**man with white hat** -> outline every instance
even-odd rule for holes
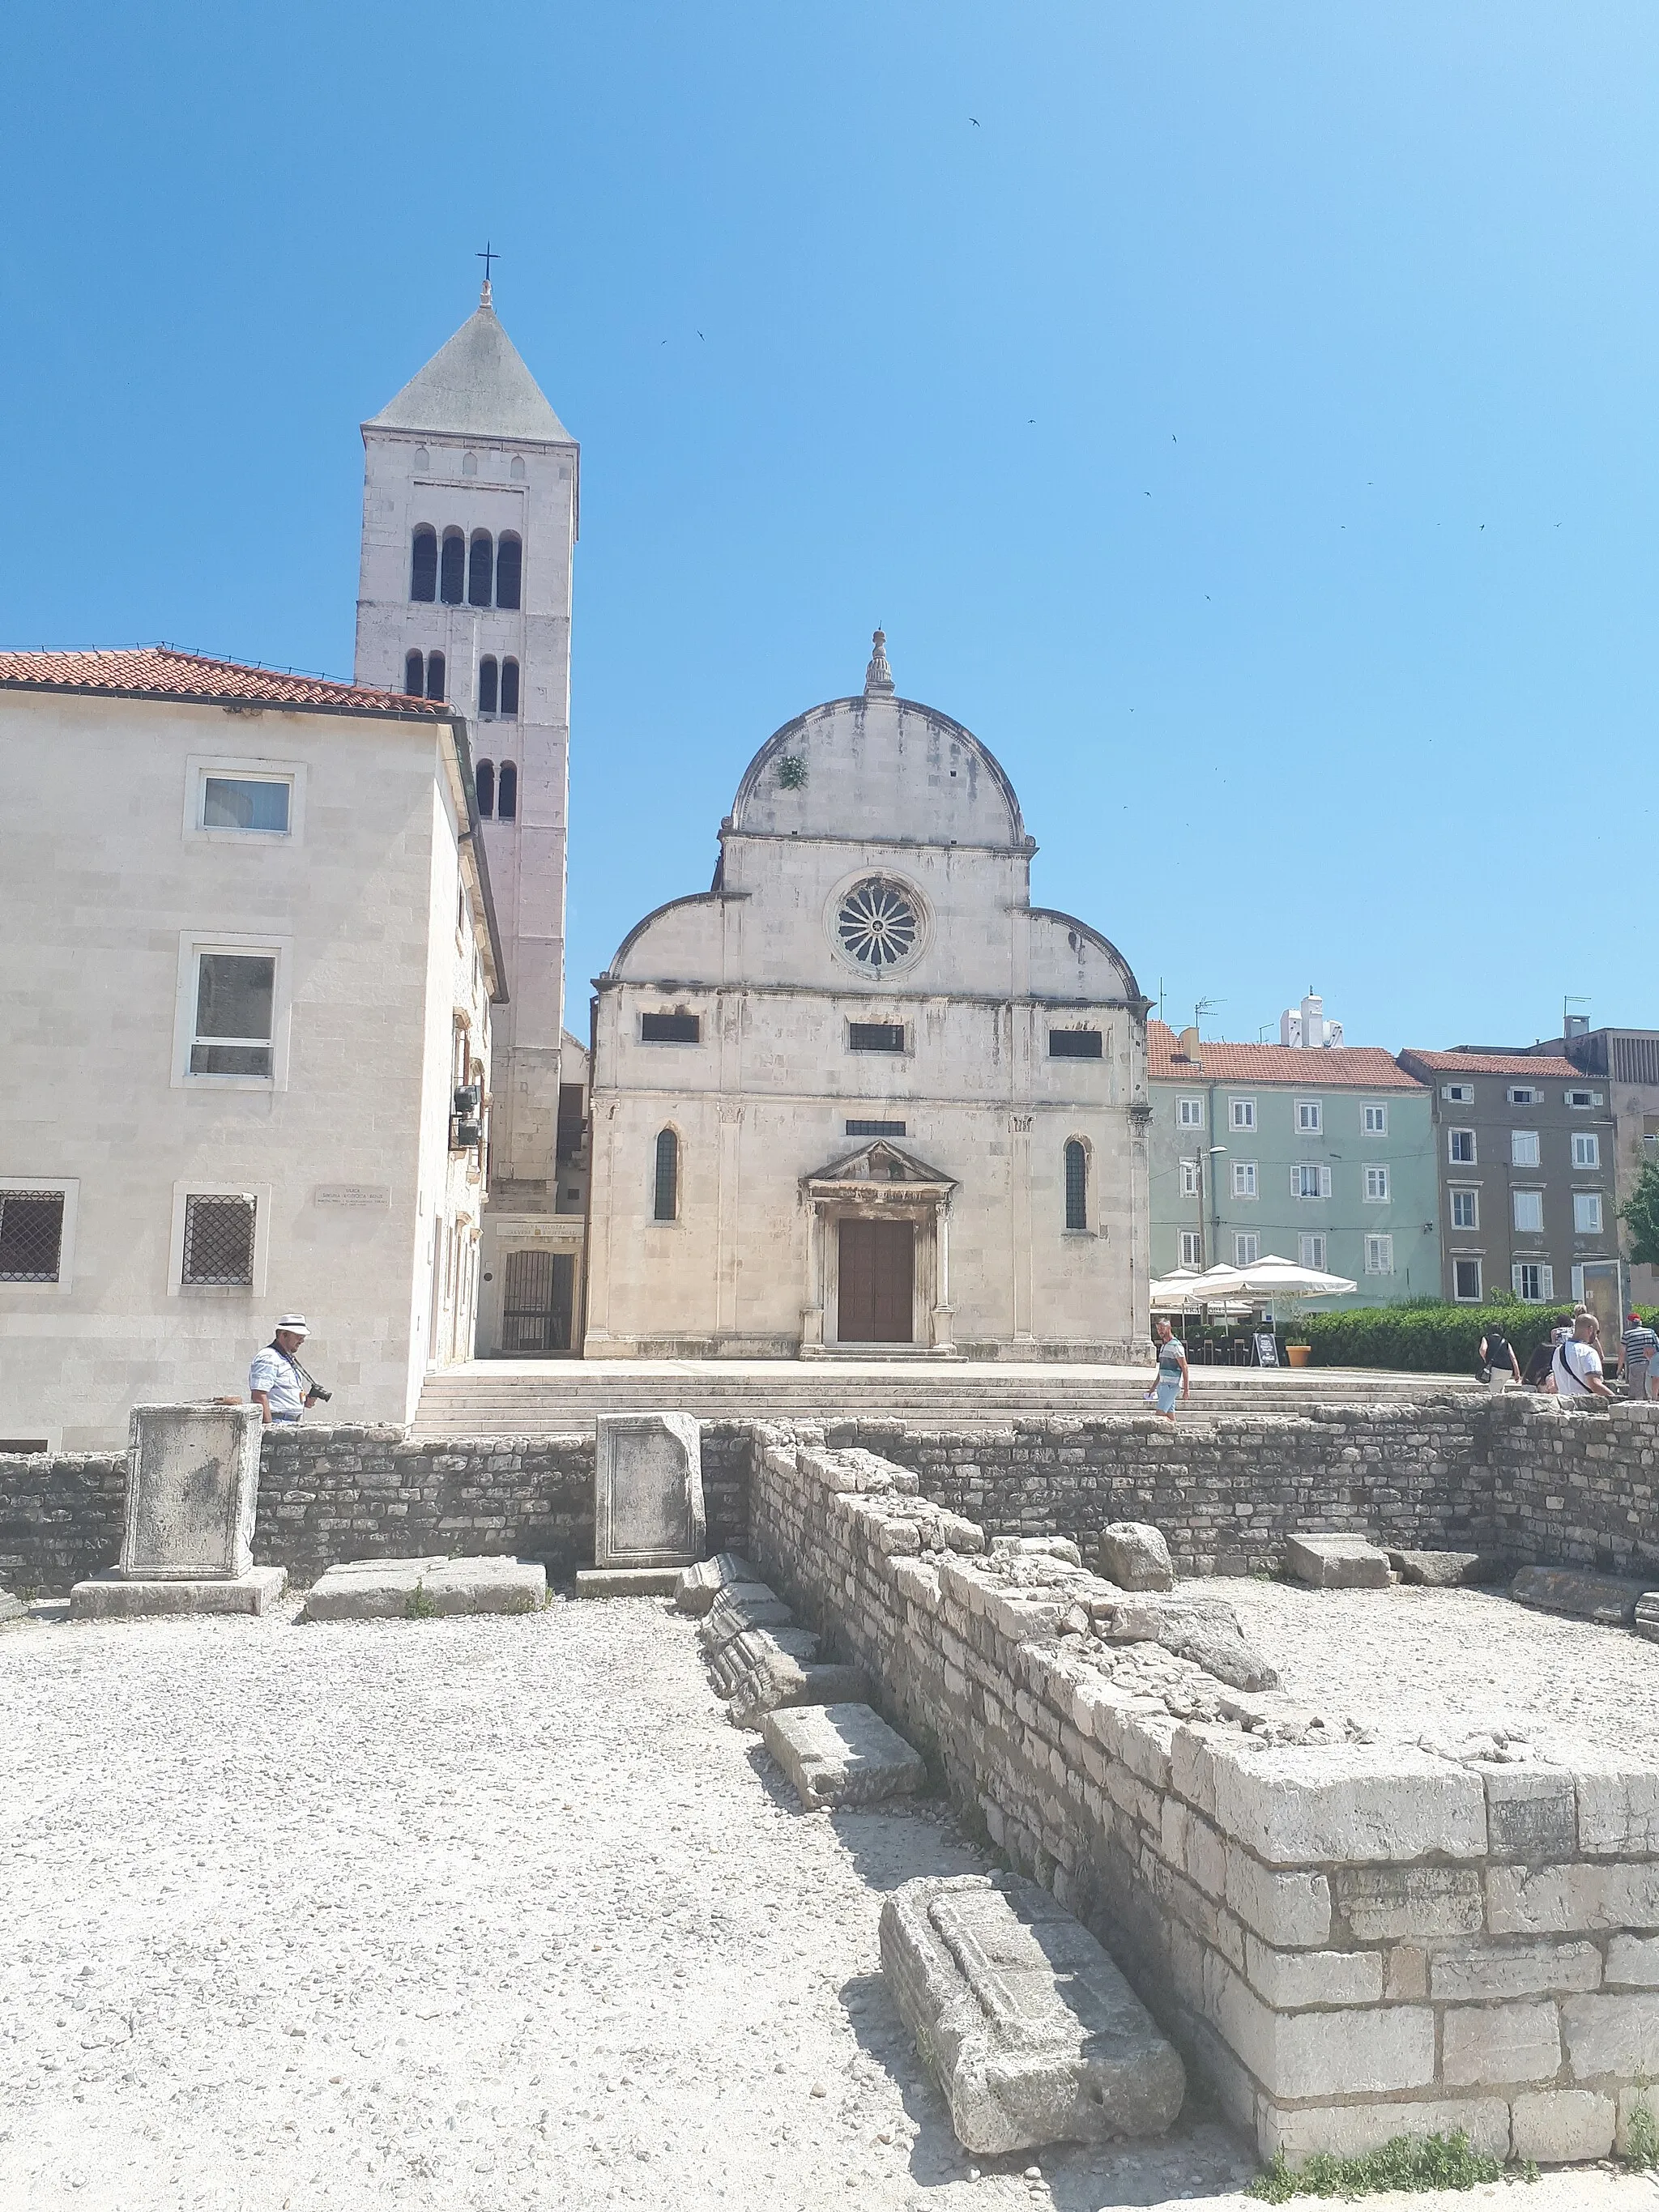
[[[298,1425],[304,1409],[316,1402],[319,1393],[308,1373],[299,1364],[296,1354],[308,1334],[308,1325],[303,1315],[286,1314],[278,1319],[271,1344],[256,1353],[250,1367],[249,1389],[252,1401],[261,1408],[264,1425]]]

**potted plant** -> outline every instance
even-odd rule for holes
[[[1287,1342],[1285,1347],[1287,1364],[1293,1368],[1305,1368],[1311,1363],[1312,1347],[1309,1342]]]

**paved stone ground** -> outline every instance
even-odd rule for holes
[[[1495,1590],[1396,1586],[1380,1590],[1321,1590],[1253,1577],[1182,1585],[1224,1595],[1236,1605],[1246,1632],[1279,1669],[1285,1687],[1316,1704],[1334,1705],[1382,1723],[1388,1734],[1445,1733],[1457,1723],[1510,1718],[1522,1731],[1555,1729],[1659,1759],[1659,1648],[1626,1630],[1539,1613]]]
[[[0,2205],[7,2212],[358,2212],[358,2208],[682,2207],[811,2212],[824,2206],[1090,2208],[1196,2200],[1237,2212],[1249,2153],[1214,2120],[1188,2119],[1162,2145],[1052,2154],[992,2163],[975,2179],[878,1976],[877,1918],[885,1889],[921,1871],[964,1871],[984,1863],[939,1810],[805,1816],[755,1739],[727,1728],[705,1683],[690,1624],[648,1601],[562,1605],[538,1618],[290,1627],[284,1620],[24,1626],[0,1634]],[[1526,2212],[1659,2207],[1648,2183],[1593,2175],[1550,2177],[1522,2199]]]

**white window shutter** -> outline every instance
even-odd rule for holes
[[[1320,1170],[1320,1195],[1324,1198],[1329,1198],[1331,1194],[1332,1186],[1330,1168],[1327,1165],[1322,1165]]]
[[[1553,1302],[1554,1297],[1553,1266],[1547,1264],[1541,1267],[1540,1271],[1540,1296],[1543,1302],[1547,1303]]]

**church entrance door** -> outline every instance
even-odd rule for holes
[[[913,1343],[915,1224],[904,1221],[844,1218],[839,1224],[839,1277],[837,1334],[841,1343]]]

